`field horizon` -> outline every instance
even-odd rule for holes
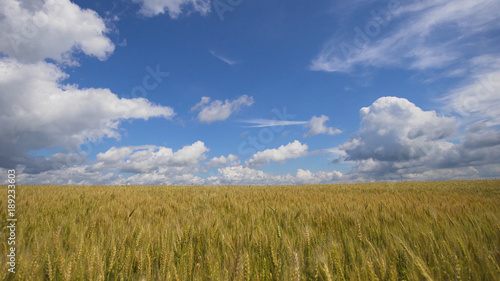
[[[500,184],[500,178],[487,178],[483,179],[470,179],[448,180],[418,180],[414,181],[402,180],[384,181],[362,182],[345,182],[310,184],[271,184],[269,185],[261,184],[204,184],[200,185],[196,184],[122,184],[111,184],[107,185],[93,184],[86,185],[58,184],[21,184],[18,186],[32,187],[36,186],[57,187],[71,186],[92,187],[168,187],[271,187],[294,186],[300,187],[301,186],[330,186],[353,185],[358,185],[385,184],[389,185],[405,183],[441,183],[466,182],[489,181],[498,181]],[[7,185],[0,185],[0,186],[5,187]]]

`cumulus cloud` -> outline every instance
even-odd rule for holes
[[[251,106],[254,102],[253,98],[246,95],[243,95],[238,98],[232,101],[227,99],[223,102],[219,100],[215,100],[211,102],[209,97],[202,97],[201,101],[197,104],[191,108],[191,112],[199,110],[198,119],[201,122],[209,124],[216,121],[223,121],[229,118],[231,114],[237,112],[244,106]]]
[[[319,184],[330,183],[338,181],[343,177],[342,173],[338,171],[334,171],[328,172],[322,171],[315,173],[310,172],[312,171],[306,170],[298,169],[295,178],[297,183],[306,184]]]
[[[342,131],[338,129],[330,127],[325,126],[325,122],[329,121],[329,117],[324,115],[322,115],[319,117],[313,116],[310,120],[306,125],[305,127],[310,129],[304,136],[304,137],[308,137],[320,134],[334,135],[342,133]]]
[[[259,167],[265,164],[272,162],[277,162],[282,163],[289,159],[293,159],[301,157],[308,155],[308,144],[302,144],[297,140],[292,143],[286,144],[288,145],[283,145],[276,149],[269,149],[255,153],[246,163],[247,166],[252,167]]]
[[[365,107],[360,110],[361,127],[359,131],[355,134],[344,144],[340,148],[345,151],[348,155],[349,160],[361,160],[370,159],[386,161],[396,161],[402,159],[416,159],[424,156],[425,151],[417,148],[430,148],[435,146],[439,140],[452,136],[456,129],[455,119],[451,117],[438,116],[435,111],[423,111],[412,103],[405,99],[393,97],[381,97],[369,107]]]
[[[483,42],[475,39],[481,36],[489,38],[488,32],[496,32],[500,31],[499,17],[496,11],[500,9],[500,2],[493,0],[479,0],[475,1],[463,0],[428,0],[412,3],[404,3],[400,1],[389,1],[384,10],[373,10],[374,16],[366,21],[365,25],[349,28],[350,33],[332,38],[312,61],[310,67],[313,70],[333,72],[352,72],[356,67],[376,66],[374,67],[394,66],[422,70],[449,66],[459,60],[472,58],[469,54],[477,55],[476,49],[481,44],[481,51],[491,53],[495,50],[487,50],[482,46]],[[494,44],[498,44],[498,38],[493,38]]]
[[[266,185],[309,184],[332,183],[337,183],[342,180],[344,175],[340,172],[336,171],[329,172],[323,171],[313,173],[307,170],[298,169],[296,175],[292,175],[288,174],[284,175],[279,175],[268,173],[248,167],[240,166],[235,166],[231,167],[227,167],[218,169],[218,175],[207,178],[206,183],[209,184],[222,184],[245,185],[249,184],[252,185]]]
[[[3,0],[0,5],[0,51],[22,63],[33,63],[49,58],[59,62],[74,63],[72,55],[75,51],[80,51],[87,55],[96,57],[101,60],[106,59],[114,50],[114,45],[106,36],[108,30],[103,19],[93,10],[82,8],[68,0],[49,0],[45,1],[39,0],[27,1]]]
[[[52,64],[44,62],[29,64],[20,63],[10,58],[1,58],[0,64],[0,166],[4,167],[19,164],[30,165],[33,159],[27,155],[28,152],[43,149],[52,149],[63,148],[69,151],[76,152],[79,146],[88,141],[96,141],[106,137],[119,138],[120,134],[118,130],[122,120],[133,119],[147,119],[153,117],[159,117],[170,119],[175,113],[171,107],[154,105],[144,98],[128,99],[119,98],[108,89],[93,88],[81,89],[77,86],[61,83],[68,76],[61,69]]]
[[[229,164],[234,165],[239,165],[240,161],[238,156],[231,154],[230,153],[227,157],[223,156],[218,157],[214,157],[211,159],[210,160],[208,164],[211,167],[223,167]]]
[[[134,0],[135,2],[140,3],[141,7],[139,12],[145,16],[150,17],[155,16],[161,14],[168,13],[171,18],[175,19],[184,13],[198,12],[202,15],[208,14],[211,10],[210,0]]]
[[[274,175],[266,173],[262,171],[246,167],[240,166],[236,166],[232,167],[218,168],[218,176],[208,177],[208,182],[211,184],[231,184],[235,185],[248,184],[254,184],[269,185],[276,184],[284,181],[284,176]]]
[[[425,179],[423,175],[431,176],[431,170],[442,170],[444,173],[435,173],[432,180],[439,176],[443,179],[461,178],[465,171],[469,174],[474,171],[476,177],[489,177],[491,170],[483,167],[500,163],[500,138],[496,130],[483,127],[468,132],[459,143],[452,142],[448,139],[456,135],[457,123],[456,118],[439,116],[433,111],[424,111],[405,99],[393,97],[383,97],[374,102],[371,106],[360,109],[361,125],[359,131],[351,136],[348,141],[339,147],[347,161],[353,161],[357,173],[370,179],[381,180],[386,179],[404,174],[407,179]]]
[[[195,175],[189,174],[169,175],[161,174],[157,172],[153,172],[151,173],[146,173],[136,174],[126,178],[125,183],[128,185],[203,185],[205,180]]]
[[[96,163],[88,169],[91,171],[110,171],[117,170],[121,172],[132,173],[136,174],[143,173],[175,174],[192,173],[197,172],[200,162],[206,159],[206,154],[209,150],[202,141],[197,141],[191,145],[187,145],[175,152],[170,148],[150,145],[144,146],[139,146],[111,147],[107,152],[99,153],[96,157]]]

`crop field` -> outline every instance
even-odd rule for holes
[[[8,233],[5,229],[7,214],[6,200],[1,200],[0,213],[3,228],[0,237],[0,280],[15,280],[500,280],[500,180],[478,181],[391,183],[289,186],[19,186],[16,192],[17,225],[16,230],[16,274],[7,272]],[[7,186],[1,186],[1,193],[7,197]]]

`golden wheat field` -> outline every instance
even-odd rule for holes
[[[7,233],[4,226],[1,236],[0,279],[5,280],[500,280],[500,180],[481,181],[390,183],[290,186],[18,186],[16,191],[17,233],[17,262],[15,275],[7,271]],[[2,219],[7,217],[6,200],[2,200],[0,211]],[[1,186],[2,194],[7,194],[7,186]]]

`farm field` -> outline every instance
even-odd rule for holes
[[[0,200],[0,215],[3,227],[0,236],[0,280],[15,280],[500,280],[500,180],[482,180],[477,181],[352,184],[295,186],[17,186],[16,209],[18,220],[16,231],[17,263],[15,276],[7,271],[8,234],[5,229],[7,214],[6,200]],[[1,193],[7,197],[7,186],[1,186]]]

